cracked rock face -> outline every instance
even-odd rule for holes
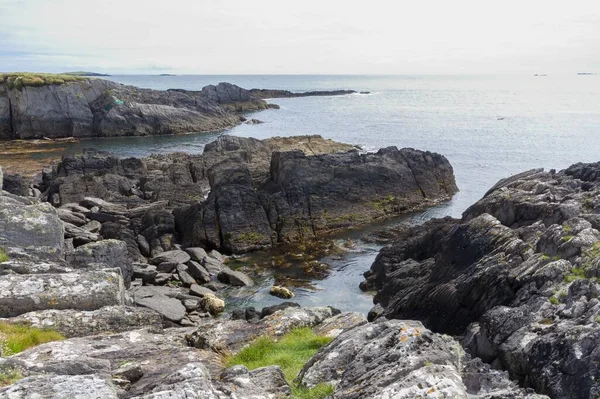
[[[335,386],[334,398],[414,398],[419,397],[472,398],[494,397],[527,398],[532,399],[545,397],[525,392],[510,381],[504,373],[491,370],[486,366],[468,358],[458,342],[448,336],[432,333],[419,322],[382,319],[374,323],[364,324],[341,333],[333,342],[321,350],[305,365],[298,378],[300,382],[310,387],[325,382]]]
[[[429,221],[422,226],[401,228],[395,243],[381,251],[361,287],[378,289],[375,299],[381,307],[371,318],[380,314],[389,318],[412,318],[420,320],[433,331],[464,335],[463,344],[471,354],[506,370],[524,386],[534,388],[536,392],[554,397],[585,398],[600,395],[599,372],[600,303],[600,163],[574,165],[561,172],[533,170],[500,181],[479,201],[467,209],[460,220],[448,218]]]

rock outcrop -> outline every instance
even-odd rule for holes
[[[320,383],[327,383],[335,386],[334,399],[385,398],[409,399],[422,397],[457,398],[514,398],[541,399],[546,397],[525,391],[509,380],[506,373],[493,370],[479,361],[470,359],[456,341],[450,337],[432,333],[419,322],[382,319],[374,323],[365,324],[342,332],[334,341],[316,354],[304,367],[297,379],[306,386],[312,387]]]
[[[207,145],[202,155],[175,154],[138,159],[119,159],[107,153],[87,151],[81,156],[64,157],[62,161],[52,172],[45,175],[42,198],[61,208],[61,217],[76,245],[98,240],[95,232],[83,233],[81,225],[93,220],[102,224],[101,236],[126,241],[131,258],[137,260],[172,250],[176,241],[184,246],[211,248],[230,253],[239,253],[269,247],[278,242],[294,241],[372,221],[377,218],[394,215],[429,206],[448,199],[457,191],[451,166],[442,155],[410,149],[387,148],[371,154],[362,154],[352,146],[323,139],[319,136],[307,136],[261,140],[229,136],[222,137]],[[104,201],[89,202],[86,198],[100,198]]]
[[[466,210],[461,220],[448,218],[429,221],[422,226],[401,228],[394,244],[382,250],[367,275],[362,288],[378,290],[375,300],[382,308],[374,309],[371,319],[380,314],[389,318],[418,319],[434,331],[466,336],[462,343],[470,353],[497,367],[505,368],[514,379],[542,394],[553,397],[586,398],[600,394],[600,371],[597,365],[600,331],[600,216],[600,163],[592,164],[576,164],[561,172],[533,170],[500,181],[482,199]]]
[[[222,130],[236,125],[246,120],[241,113],[279,107],[261,100],[268,94],[273,94],[266,97],[288,97],[350,94],[354,91],[291,93],[286,91],[258,90],[249,91],[229,83],[205,86],[200,92],[177,89],[162,91],[139,88],[101,79],[82,79],[62,83],[12,86],[0,78],[0,139],[21,139],[75,137],[141,136]]]

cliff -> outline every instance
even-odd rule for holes
[[[465,211],[461,219],[437,219],[420,226],[401,229],[394,244],[381,250],[361,288],[378,290],[375,300],[378,305],[371,313],[372,320],[379,314],[391,318],[420,320],[434,331],[464,336],[463,345],[472,354],[497,367],[502,367],[523,385],[554,398],[584,399],[595,396],[600,390],[600,372],[597,366],[600,343],[600,163],[574,165],[562,172],[533,170],[500,181],[479,201]]]

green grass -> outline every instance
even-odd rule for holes
[[[23,325],[0,322],[0,343],[2,346],[2,356],[9,356],[23,351],[29,348],[48,342],[66,339],[59,333],[52,330],[44,330],[30,327]]]
[[[48,85],[59,85],[67,83],[89,79],[84,77],[61,74],[35,73],[21,72],[16,72],[14,73],[0,73],[0,83],[5,83],[9,89],[13,89],[22,90],[23,87],[36,87]]]
[[[292,387],[292,397],[300,399],[317,399],[324,398],[333,393],[333,387],[327,384],[320,384],[311,389],[294,382],[298,374],[306,362],[314,356],[320,348],[331,342],[332,338],[317,335],[309,328],[300,328],[294,330],[277,340],[269,337],[261,337],[234,356],[229,357],[226,363],[228,367],[236,365],[245,365],[249,370],[276,365],[280,366],[286,379]]]
[[[9,385],[13,384],[19,380],[23,378],[23,376],[19,370],[18,369],[10,368],[12,369],[4,370],[0,371],[0,387],[8,386]]]
[[[585,273],[585,269],[583,268],[573,268],[572,270],[571,268],[571,273],[567,274],[564,279],[566,283],[569,283],[574,281],[580,279],[586,278]]]
[[[5,251],[1,248],[0,249],[0,263],[5,262],[9,260],[9,258]]]
[[[549,297],[549,300],[552,305],[558,305],[560,302],[560,300],[553,295],[554,296]]]

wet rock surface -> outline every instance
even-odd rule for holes
[[[379,314],[389,318],[412,318],[420,320],[433,331],[464,335],[463,344],[470,353],[497,367],[502,367],[524,386],[534,388],[536,392],[554,397],[584,398],[592,397],[600,392],[598,368],[595,364],[600,331],[598,269],[600,265],[600,238],[599,225],[600,164],[576,164],[561,172],[533,170],[502,180],[487,193],[485,197],[466,210],[461,219],[440,219],[427,222],[422,226],[405,228],[392,245],[382,250],[365,279],[362,288],[379,290],[374,300],[382,307],[372,318]]]

